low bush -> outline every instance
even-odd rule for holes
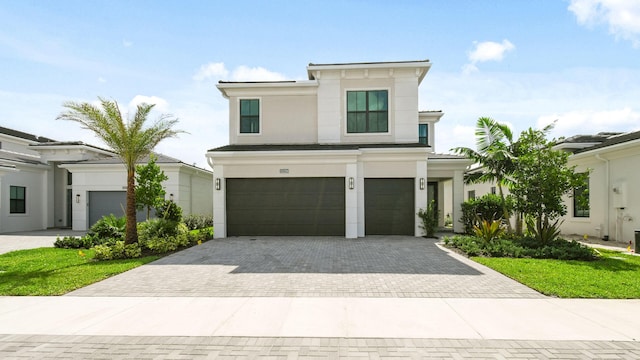
[[[458,235],[444,238],[444,245],[460,250],[468,256],[527,258],[571,260],[584,260],[589,261],[598,259],[597,252],[593,249],[574,241],[569,242],[563,239],[557,239],[542,245],[535,239],[527,237],[516,239],[496,239],[490,242],[485,242],[480,238],[473,236],[462,236]]]
[[[63,238],[57,237],[54,243],[54,247],[58,248],[77,249],[83,248],[88,249],[92,247],[93,245],[92,239],[87,238],[86,236],[84,237],[64,236]]]
[[[85,240],[89,248],[96,245],[104,244],[108,241],[123,241],[125,237],[126,225],[126,217],[117,217],[112,214],[104,216],[93,225],[90,228],[88,232],[85,236]]]
[[[175,236],[179,234],[186,233],[188,230],[185,224],[171,220],[161,218],[157,219],[152,219],[138,224],[138,235],[140,240],[145,241],[155,237],[164,237]]]
[[[107,245],[108,244],[103,244],[94,246],[93,249],[95,252],[94,259],[99,260],[113,260],[120,259],[139,258],[142,254],[142,250],[138,244],[129,244],[125,245],[123,241],[116,241],[115,243]]]
[[[202,229],[214,226],[213,225],[213,217],[210,215],[195,214],[191,214],[184,217],[183,221],[189,230]]]

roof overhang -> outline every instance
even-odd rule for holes
[[[349,71],[362,71],[367,77],[367,70],[385,70],[389,71],[389,75],[393,75],[394,70],[400,70],[413,69],[418,79],[418,84],[420,84],[431,67],[431,62],[428,60],[419,60],[417,61],[380,62],[356,63],[317,64],[310,63],[307,67],[308,76],[310,80],[320,79],[322,71],[341,71],[343,74]]]
[[[299,80],[297,81],[251,82],[230,82],[220,81],[216,86],[223,96],[228,99],[231,96],[241,96],[255,94],[253,93],[262,95],[266,94],[283,95],[303,95],[307,94],[311,95],[315,94],[318,86],[318,82],[314,80]]]

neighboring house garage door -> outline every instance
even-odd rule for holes
[[[93,225],[104,216],[112,214],[118,217],[121,217],[125,215],[126,203],[126,191],[89,191],[89,226]],[[146,220],[145,212],[137,212],[137,218],[138,222]]]
[[[365,181],[365,235],[414,235],[415,218],[414,193],[414,179],[410,178],[390,179],[367,178]]]
[[[322,235],[345,236],[345,178],[252,178],[250,179],[226,179],[226,194],[227,236],[278,235]]]

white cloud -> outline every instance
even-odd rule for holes
[[[577,110],[558,114],[558,113],[540,116],[536,123],[539,129],[556,121],[556,124],[551,133],[553,137],[594,134],[607,131],[627,131],[640,130],[640,112],[634,111],[628,107],[620,109],[614,110],[595,111],[591,110]]]
[[[490,41],[482,42],[474,42],[475,48],[468,53],[468,57],[469,63],[463,66],[463,73],[468,74],[478,71],[477,63],[491,61],[502,61],[506,53],[515,49],[515,46],[509,40],[505,39],[500,43]]]
[[[102,77],[98,77],[97,81],[100,83],[106,83],[107,81],[106,79]]]
[[[124,47],[129,47],[133,46],[133,42],[125,39],[123,39],[122,43]]]
[[[503,59],[505,52],[515,49],[515,46],[509,41],[505,39],[502,43],[498,43],[490,41],[485,42],[477,43],[475,49],[469,53],[468,57],[470,61],[474,64],[479,62],[492,61],[500,61]]]
[[[279,73],[268,70],[262,67],[250,67],[243,65],[237,67],[230,73],[223,62],[219,62],[215,63],[209,63],[201,66],[199,70],[194,74],[193,79],[197,81],[210,80],[219,80],[221,79],[233,81],[279,81],[286,80],[285,76]]]
[[[197,81],[201,81],[210,79],[217,80],[215,79],[223,78],[227,76],[229,72],[225,67],[224,63],[220,62],[215,63],[209,63],[201,66],[200,68],[192,78]]]
[[[607,24],[609,28],[609,32],[619,38],[631,41],[634,47],[640,47],[640,2],[631,0],[627,1],[623,0],[571,0],[568,10],[574,13],[579,24],[588,26],[592,26],[600,24]]]
[[[136,95],[129,103],[128,108],[134,112],[135,107],[140,104],[143,103],[151,104],[155,104],[154,111],[166,112],[168,109],[168,104],[166,100],[162,98],[156,96],[152,96]]]
[[[234,69],[230,78],[234,81],[279,81],[286,80],[285,76],[276,72],[270,71],[262,67],[249,67],[242,65]]]

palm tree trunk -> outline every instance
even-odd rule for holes
[[[135,196],[135,164],[134,167],[128,167],[127,172],[127,183],[126,206],[126,231],[125,244],[132,244],[137,243],[138,239],[137,232],[137,228],[136,209],[135,205],[136,201]]]
[[[509,233],[512,233],[512,228],[511,226],[509,214],[507,208],[506,201],[504,196],[503,189],[500,182],[498,180],[497,184],[502,202],[503,213],[503,217],[506,221],[507,225],[507,229]]]

